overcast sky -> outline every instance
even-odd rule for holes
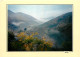
[[[56,17],[60,15],[68,12],[72,12],[72,5],[8,5],[8,10],[10,10],[16,13],[19,12],[25,13],[32,16],[41,21],[45,21],[46,19],[47,18],[52,17]]]

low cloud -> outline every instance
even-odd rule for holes
[[[21,24],[25,22],[13,22],[14,25],[19,26]]]

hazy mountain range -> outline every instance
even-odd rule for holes
[[[9,10],[8,11],[8,24],[9,28],[14,29],[14,28],[17,29],[17,27],[22,28],[20,29],[31,26],[35,26],[39,24],[41,22],[39,21],[35,18],[27,14],[21,13],[22,12],[15,13]],[[13,24],[13,26],[15,27],[11,28]]]
[[[64,45],[65,41],[67,44],[65,45],[70,47],[69,48],[73,47],[72,46],[72,12],[69,12],[55,18],[52,18],[48,21],[42,24],[42,23],[35,18],[27,14],[22,13],[18,12],[20,13],[15,13],[9,10],[8,11],[8,28],[11,29],[16,30],[22,28],[20,29],[25,28],[31,27],[31,30],[28,31],[38,32],[40,35],[40,37],[44,36],[45,38],[50,39],[53,41],[57,42],[53,44],[56,44],[56,46],[61,47],[63,43]],[[70,46],[68,45],[68,41],[70,45],[71,44]]]
[[[52,39],[56,41],[58,45],[61,45],[63,41],[65,41],[66,38],[71,39],[72,39],[72,12],[68,12],[70,13],[66,13],[51,20],[47,22],[46,22],[43,24],[34,28],[33,31],[41,33],[40,34],[40,36],[45,36],[46,38],[50,38],[52,41]]]

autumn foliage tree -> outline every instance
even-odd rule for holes
[[[54,44],[50,41],[47,41],[45,37],[43,37],[40,39],[35,35],[39,35],[39,33],[37,32],[33,33],[35,32],[29,33],[21,32],[16,36],[18,40],[19,41],[23,43],[24,43],[25,50],[28,51],[46,51],[51,49],[53,45]]]

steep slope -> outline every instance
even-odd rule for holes
[[[15,26],[19,27],[19,30],[21,28],[22,29],[26,27],[35,26],[39,24],[39,21],[35,18],[27,14],[21,13],[22,12],[15,13],[9,10],[8,11],[8,23],[9,23],[8,25],[11,26],[9,25],[10,24],[13,24]],[[13,26],[13,28],[14,28],[14,27]]]
[[[55,18],[43,24],[36,27],[35,31],[40,31],[41,30],[41,31],[45,31],[47,33],[47,31],[49,32],[50,30],[60,30],[59,28],[66,26],[67,24],[72,24],[72,12],[67,13]],[[46,31],[46,30],[48,30]]]
[[[13,22],[13,21],[10,16],[12,16],[14,13],[15,15],[15,13],[9,10],[8,11],[8,30],[14,30],[18,29],[18,26],[17,26],[11,23]]]
[[[64,14],[51,20],[43,24],[42,26],[51,28],[54,27],[55,28],[57,26],[62,26],[66,24],[67,23],[71,23],[72,21],[72,12],[70,12],[65,14]]]
[[[62,45],[66,40],[72,43],[72,12],[67,13],[53,19],[35,28],[33,30],[36,31],[40,33],[40,36],[45,36],[46,38],[53,39],[55,41],[55,44],[58,48],[62,48],[63,45]],[[72,44],[70,44],[72,46]],[[66,42],[67,43],[67,42]],[[71,48],[71,47],[70,47]],[[70,50],[71,50],[71,49]]]

